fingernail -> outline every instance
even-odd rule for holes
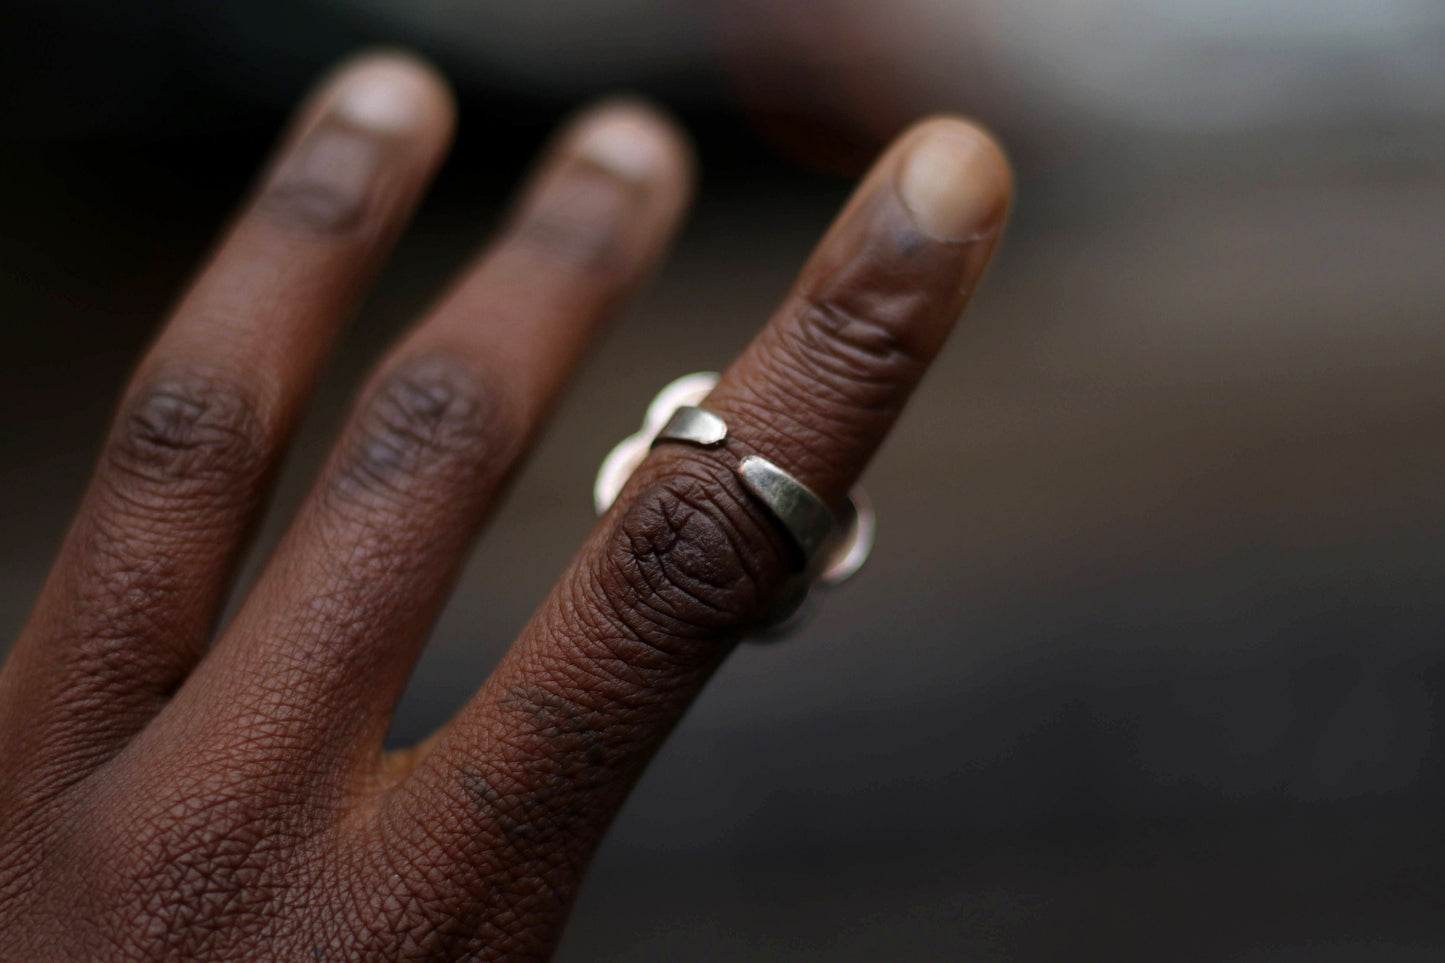
[[[400,60],[377,60],[367,62],[344,74],[337,82],[332,108],[337,116],[353,126],[381,134],[401,133],[421,125],[427,110],[435,96],[430,80],[421,70]]]
[[[920,229],[941,240],[958,242],[978,239],[992,234],[999,226],[1007,193],[1001,161],[996,148],[977,132],[961,123],[938,124],[916,144],[904,161],[898,184],[900,196]]]
[[[656,176],[668,162],[669,145],[657,123],[638,111],[627,107],[603,108],[597,116],[585,121],[575,143],[578,155],[621,179],[637,183],[645,182]]]
[[[387,164],[412,149],[424,149],[429,140],[421,135],[428,126],[437,123],[446,103],[427,69],[402,57],[372,57],[340,72],[322,92],[319,114],[280,163],[263,200],[267,207],[304,227],[325,232],[348,232],[365,223]],[[400,152],[396,147],[403,142],[410,145]]]

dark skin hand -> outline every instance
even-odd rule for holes
[[[879,160],[803,269],[795,288],[705,402],[732,430],[721,449],[661,445],[639,469],[489,679],[453,720],[419,747],[387,753],[381,743],[408,673],[477,531],[593,337],[658,261],[685,208],[690,176],[687,149],[668,122],[641,104],[610,103],[584,113],[557,136],[503,231],[376,368],[311,493],[236,615],[216,637],[212,628],[277,461],[332,344],[443,156],[454,119],[445,86],[424,64],[389,54],[351,61],[309,98],[251,199],[138,366],[63,549],[0,679],[0,958],[22,960],[481,960],[546,958],[555,946],[588,861],[643,767],[736,641],[760,620],[799,560],[776,521],[736,480],[738,458],[761,453],[837,506],[887,433],[979,281],[1006,215],[1011,181],[1005,159],[989,137],[963,121],[939,117],[910,129]]]

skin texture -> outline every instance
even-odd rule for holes
[[[422,63],[383,54],[345,64],[306,102],[255,193],[142,361],[123,399],[94,477],[31,618],[0,675],[0,958],[20,960],[540,960],[551,954],[590,856],[648,760],[735,642],[760,620],[800,559],[775,520],[741,488],[733,469],[745,454],[765,455],[836,506],[882,441],[979,281],[1005,218],[1011,184],[1005,159],[985,134],[958,120],[938,118],[909,130],[877,163],[803,270],[794,290],[706,401],[732,432],[718,450],[663,444],[643,464],[486,684],[449,724],[417,748],[385,754],[380,743],[408,673],[477,531],[590,341],[659,259],[684,210],[691,177],[687,149],[669,122],[637,103],[610,102],[583,113],[560,133],[522,194],[511,222],[377,367],[307,500],[235,618],[216,635],[217,612],[288,435],[333,341],[444,154],[453,116],[445,85]]]

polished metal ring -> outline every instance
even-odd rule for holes
[[[764,506],[789,536],[804,560],[803,572],[783,591],[778,616],[784,618],[799,607],[813,582],[830,587],[846,580],[862,567],[872,548],[877,525],[873,509],[862,489],[855,486],[841,516],[834,514],[817,494],[777,465],[762,457],[751,454],[740,461],[736,470],[745,489]],[[594,506],[599,516],[607,511],[652,446],[673,441],[711,449],[722,445],[729,435],[724,419],[700,406],[720,377],[711,371],[684,376],[667,385],[648,407],[642,428],[615,446],[602,463],[594,487]]]

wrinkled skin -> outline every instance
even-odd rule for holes
[[[590,855],[649,758],[737,639],[758,622],[801,560],[775,520],[739,486],[733,468],[746,453],[761,453],[837,505],[889,429],[983,273],[1008,206],[1008,166],[984,133],[945,117],[912,128],[880,159],[803,270],[794,290],[705,403],[731,426],[721,449],[660,445],[632,479],[490,678],[453,720],[419,747],[384,753],[381,742],[406,677],[475,534],[590,340],[661,256],[690,192],[688,151],[669,123],[644,105],[616,101],[583,113],[557,137],[499,236],[378,365],[315,486],[235,617],[216,635],[218,611],[272,473],[330,346],[444,154],[453,114],[443,82],[411,58],[384,54],[344,66],[305,103],[257,190],[140,363],[51,575],[0,679],[0,958],[19,960],[480,960],[545,958],[555,945]]]

